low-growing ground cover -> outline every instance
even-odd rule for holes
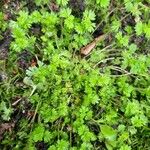
[[[70,150],[150,150],[150,47],[150,0],[44,0],[4,0],[0,2],[0,107],[0,149],[11,150]]]

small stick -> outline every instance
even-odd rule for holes
[[[12,106],[14,106],[18,104],[22,99],[21,97],[20,99],[19,99],[12,104]]]

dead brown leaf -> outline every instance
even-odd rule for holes
[[[88,55],[91,51],[96,45],[96,42],[94,41],[90,43],[89,44],[82,48],[81,49],[81,54],[86,55]]]
[[[105,34],[101,35],[96,38],[90,43],[84,47],[81,48],[80,53],[84,55],[88,55],[95,47],[97,43],[105,39],[107,35],[108,34]]]

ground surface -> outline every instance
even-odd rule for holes
[[[87,1],[75,0],[36,0],[32,1],[30,0],[22,1],[4,0],[0,2],[0,107],[0,149],[9,150],[21,150],[19,149],[31,150],[35,149],[42,150],[101,150],[105,149],[112,150],[149,150],[150,146],[150,40],[150,4],[149,0],[116,1],[104,0],[91,0]]]

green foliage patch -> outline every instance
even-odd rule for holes
[[[90,0],[83,2],[79,0],[76,2],[79,6],[84,5],[84,10],[80,12],[79,15],[74,14],[75,8],[70,0],[58,0],[54,1],[44,0],[36,0],[32,1],[33,9],[29,9],[28,3],[20,2],[22,7],[17,11],[12,19],[5,21],[3,15],[5,11],[0,13],[0,34],[9,29],[13,38],[10,45],[8,57],[0,71],[6,74],[7,78],[0,80],[0,141],[0,149],[27,150],[45,149],[50,150],[118,150],[148,150],[150,146],[150,129],[149,127],[150,115],[150,40],[149,1],[140,0],[109,1],[111,0]],[[95,48],[86,56],[80,55],[80,49],[92,41],[101,34],[106,34],[107,38],[97,43]]]

